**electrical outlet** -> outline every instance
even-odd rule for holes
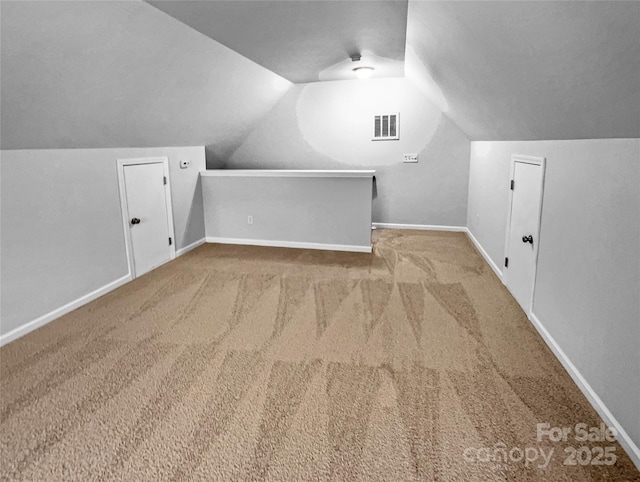
[[[417,163],[418,161],[418,154],[404,154],[403,158],[403,162],[406,163]]]
[[[181,169],[185,169],[189,167],[191,163],[191,161],[189,160],[183,160],[181,161],[180,162],[180,167]]]
[[[250,225],[254,224],[253,223],[253,216],[251,215],[250,214],[247,218],[247,223]]]

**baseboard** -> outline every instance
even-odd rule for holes
[[[98,298],[132,280],[132,276],[130,273],[112,282],[58,308],[1,336],[0,337],[0,347],[37,329],[54,320]]]
[[[134,279],[130,274],[124,276],[73,301],[36,319],[21,326],[3,335],[0,335],[0,347],[31,332],[64,315],[100,297]],[[176,251],[176,257],[184,254],[198,247],[206,242],[205,237],[195,242]]]
[[[461,226],[430,225],[412,224],[384,223],[379,223],[375,222],[371,224],[373,228],[394,229],[421,230],[447,231],[460,232],[466,232],[467,227]]]
[[[206,242],[206,238],[203,238],[182,248],[178,249],[175,253],[176,257],[178,257],[200,246]]]
[[[468,228],[464,228],[467,235],[476,248],[480,253],[501,281],[503,281],[503,274],[494,261],[490,258],[488,254],[480,244],[478,241]]]
[[[545,342],[549,347],[587,399],[607,425],[614,428],[618,432],[617,440],[627,453],[636,467],[640,470],[640,449],[633,441],[586,380],[535,314],[531,313],[530,320],[533,325]]]
[[[532,324],[545,342],[549,347],[587,399],[608,426],[615,428],[618,433],[618,441],[627,453],[635,465],[640,471],[640,449],[632,440],[590,385],[567,356],[562,349],[534,313],[531,313],[530,320]],[[469,238],[480,253],[496,274],[501,281],[503,280],[501,271],[493,261],[471,232],[467,229],[466,231]]]
[[[205,242],[212,243],[260,246],[294,248],[339,251],[357,252],[372,253],[372,246],[345,245],[304,242],[282,241],[267,240],[245,239],[218,237],[207,237]]]

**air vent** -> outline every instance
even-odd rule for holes
[[[388,113],[386,114],[378,114],[374,115],[374,121],[373,140],[399,140],[399,113]]]

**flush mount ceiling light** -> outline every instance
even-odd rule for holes
[[[371,75],[373,73],[374,69],[373,67],[358,67],[353,69],[353,70],[356,74],[356,76],[360,79],[368,79]]]
[[[372,74],[375,69],[370,66],[366,66],[362,65],[364,66],[359,66],[352,69],[356,75],[358,79],[368,79]],[[361,62],[361,54],[355,54],[350,57],[353,62]]]

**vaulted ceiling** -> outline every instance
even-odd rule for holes
[[[294,83],[304,83],[324,80],[322,72],[334,70],[343,70],[353,78],[352,69],[340,69],[340,64],[354,54],[365,52],[373,52],[378,63],[399,62],[399,69],[391,71],[394,76],[402,76],[407,22],[407,0],[378,0],[374,1],[352,0],[293,1],[273,0],[216,0],[210,1],[194,0],[148,0],[152,5],[193,28]]]
[[[209,162],[213,163],[225,161],[249,133],[253,125],[270,111],[290,86],[290,82],[141,1],[0,1],[0,48],[2,68],[0,72],[0,135],[2,149],[85,148],[206,145]]]
[[[408,76],[473,140],[558,139],[626,137],[640,137],[640,2],[542,1],[431,1],[407,0],[349,1],[303,0],[295,1],[269,0],[235,1],[147,0],[150,4],[215,40],[295,83],[302,83],[353,77],[349,55],[365,51],[367,61],[376,65],[378,77]]]
[[[215,146],[215,158],[225,159],[291,85],[287,80],[303,83],[354,77],[349,56],[358,52],[375,65],[377,77],[407,77],[472,140],[517,140],[640,137],[640,1],[432,1],[410,0],[179,0],[15,2],[1,0],[1,120],[2,148],[103,147],[191,143]]]
[[[411,1],[409,7],[407,42],[444,96],[447,114],[472,140],[518,140],[640,137],[640,2],[570,1],[427,2]]]

